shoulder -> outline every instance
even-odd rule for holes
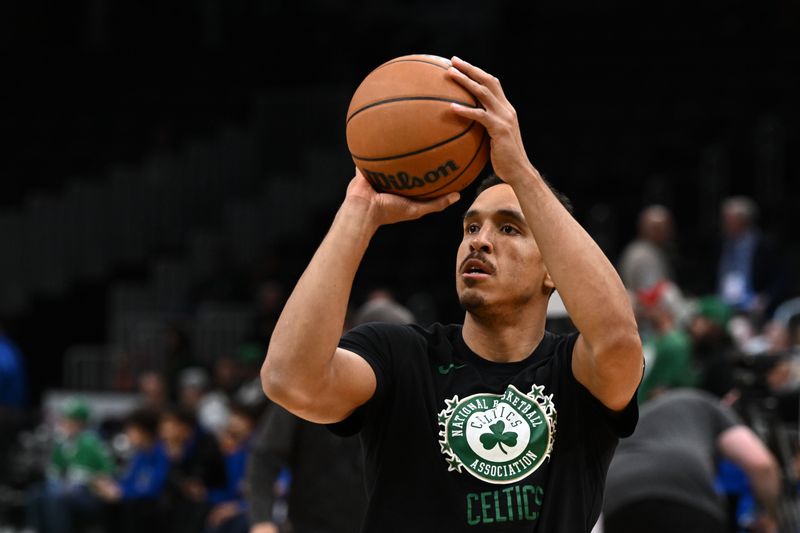
[[[426,327],[413,324],[407,325],[393,324],[378,322],[372,322],[357,326],[344,334],[340,342],[341,347],[360,353],[362,348],[379,348],[388,349],[399,343],[406,348],[410,345],[417,345],[421,347],[451,342],[461,329],[459,325],[444,325],[436,323]]]

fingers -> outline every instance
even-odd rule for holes
[[[455,77],[456,72],[460,73],[477,84],[485,87],[497,100],[504,100],[505,96],[500,81],[496,77],[486,72],[480,68],[471,64],[456,56],[452,56],[451,62],[454,68],[450,69],[451,75]]]
[[[468,91],[487,109],[496,109],[499,104],[498,98],[487,85],[481,83],[454,67],[450,67],[448,71],[448,75]]]
[[[489,114],[485,109],[468,107],[457,103],[451,103],[450,107],[453,112],[465,118],[476,121],[488,128],[489,126]]]
[[[404,210],[409,220],[419,218],[428,214],[441,211],[456,202],[460,199],[460,194],[455,192],[447,195],[430,200],[414,200],[404,198],[406,205]]]

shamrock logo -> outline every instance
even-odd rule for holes
[[[499,420],[490,426],[489,427],[492,432],[481,434],[480,440],[486,450],[490,450],[496,446],[499,446],[500,451],[507,455],[508,452],[503,448],[503,444],[509,447],[514,447],[517,443],[517,433],[513,432],[505,432],[505,421]]]

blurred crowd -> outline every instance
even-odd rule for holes
[[[30,420],[26,384],[25,354],[0,330],[0,526],[45,533],[87,531],[257,533],[356,532],[365,504],[359,441],[337,437],[322,426],[308,423],[271,404],[262,392],[259,371],[272,327],[283,305],[285,290],[275,282],[259,286],[260,308],[250,336],[235,354],[219,356],[208,366],[197,362],[189,338],[177,324],[169,327],[167,355],[161,366],[134,375],[135,400],[129,409],[111,416],[97,414],[91,399],[77,391],[55,410]],[[758,227],[758,206],[747,197],[731,197],[720,206],[720,233],[714,268],[715,286],[700,295],[688,292],[679,276],[681,259],[671,210],[658,204],[641,211],[637,236],[615,261],[635,311],[645,352],[646,369],[637,400],[642,407],[642,431],[651,433],[650,444],[680,447],[679,439],[658,433],[665,427],[679,427],[694,438],[687,441],[706,458],[723,456],[709,467],[698,466],[725,506],[711,510],[714,518],[723,513],[732,531],[772,531],[791,520],[791,505],[780,509],[773,503],[764,523],[764,501],[776,497],[771,487],[778,482],[785,502],[794,502],[800,476],[798,425],[800,398],[800,296],[796,291],[798,275],[790,270],[783,245]],[[386,290],[372,292],[350,312],[346,328],[369,321],[412,323],[416,317]],[[613,480],[622,473],[616,460],[609,475],[609,533],[616,531],[613,518],[627,501]],[[562,332],[571,328],[557,297],[551,303],[549,327]],[[669,511],[667,490],[645,512]],[[700,396],[685,395],[667,405],[675,389],[692,389]],[[636,473],[625,472],[625,486],[637,493]],[[208,292],[228,282],[219,278]]]

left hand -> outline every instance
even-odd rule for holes
[[[448,75],[472,94],[484,108],[473,108],[453,103],[451,108],[456,114],[478,122],[485,127],[491,139],[491,161],[495,173],[507,183],[513,185],[515,181],[534,170],[527,156],[522,139],[516,111],[504,94],[499,79],[455,56],[451,60],[453,65],[448,71]]]

